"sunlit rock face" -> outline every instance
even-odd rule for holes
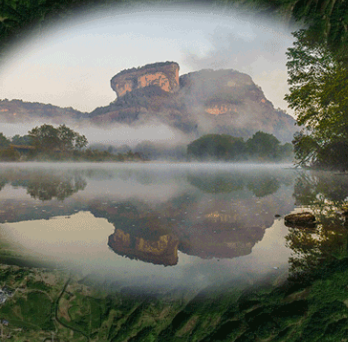
[[[174,62],[165,62],[163,63],[157,63],[122,71],[116,75],[111,80],[111,87],[116,93],[118,98],[124,96],[127,92],[151,86],[156,86],[162,89],[163,91],[171,93],[175,92],[179,90],[179,65]]]
[[[115,233],[109,236],[108,244],[117,254],[124,255],[132,259],[138,259],[155,264],[161,264],[167,266],[177,265],[178,260],[178,248],[179,240],[176,236],[168,234],[160,236],[157,240],[147,240],[141,237],[134,237],[120,229],[115,229]]]
[[[221,103],[223,104],[215,104],[208,106],[205,108],[205,112],[206,112],[212,115],[217,115],[234,112],[237,112],[237,107],[233,105],[229,104],[225,104]]]

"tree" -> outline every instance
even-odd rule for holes
[[[276,137],[271,134],[266,133],[258,131],[246,142],[248,150],[251,156],[259,157],[267,159],[275,159],[280,158],[279,153],[280,141]]]
[[[3,149],[8,147],[10,143],[10,140],[3,135],[3,133],[0,133],[0,149]]]
[[[295,137],[293,142],[296,157],[300,165],[306,165],[332,168],[337,169],[347,169],[346,155],[341,153],[341,148],[348,144],[348,72],[346,63],[337,59],[323,44],[312,39],[305,30],[299,30],[293,34],[297,40],[292,48],[287,50],[288,61],[287,65],[289,77],[290,92],[285,98],[288,102],[290,107],[294,109],[299,126],[303,126],[302,132]]]
[[[11,140],[11,143],[14,145],[31,145],[32,143],[31,138],[27,135],[21,136],[17,134],[18,135],[13,136]]]
[[[233,160],[241,158],[245,150],[245,144],[242,138],[238,138],[225,134],[207,134],[194,141],[189,144],[187,148],[187,155],[201,159]]]
[[[43,126],[33,128],[32,130],[28,132],[28,134],[33,143],[33,146],[40,152],[48,152],[53,150],[57,148],[59,145],[58,130],[51,125],[44,124]]]
[[[85,147],[88,142],[85,136],[78,133],[63,124],[56,128],[51,125],[44,124],[43,126],[33,128],[28,134],[33,144],[39,152],[48,153],[55,150],[63,153],[67,153],[77,149],[79,150]]]

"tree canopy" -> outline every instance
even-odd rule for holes
[[[3,133],[0,133],[0,149],[2,149],[8,147],[10,143],[10,140],[3,135]]]
[[[193,156],[199,159],[214,159],[225,160],[234,159],[239,155],[237,154],[242,154],[245,150],[243,139],[239,138],[236,138],[226,134],[207,134],[194,141],[188,145],[187,150],[188,156]]]
[[[276,137],[271,134],[265,133],[258,130],[247,142],[248,151],[251,155],[256,156],[263,158],[275,159],[279,156],[279,152],[280,142]]]
[[[293,151],[291,144],[288,143],[281,145],[279,140],[271,134],[258,131],[249,139],[246,142],[241,138],[234,137],[226,134],[208,134],[203,136],[189,144],[187,148],[187,153],[189,157],[193,157],[200,160],[233,160],[237,161],[251,159],[261,161],[277,161],[291,158]]]
[[[348,145],[348,80],[347,65],[345,61],[338,60],[325,45],[312,39],[306,30],[300,30],[294,33],[296,40],[293,47],[287,51],[288,61],[287,65],[289,77],[290,92],[285,98],[288,102],[290,107],[294,109],[299,126],[303,127],[302,132],[296,135],[293,142],[297,160],[300,165],[306,165],[346,170],[348,166],[348,154],[346,153]]]
[[[74,150],[79,150],[87,146],[88,141],[84,135],[81,135],[63,124],[56,128],[51,125],[44,124],[42,126],[33,128],[28,134],[33,144],[38,151],[47,153],[51,152],[55,150],[64,153],[70,152]]]
[[[16,135],[12,137],[11,142],[14,145],[19,145],[17,146],[23,145],[27,145],[27,146],[32,144],[31,138],[27,135],[19,136],[21,135],[17,134]]]

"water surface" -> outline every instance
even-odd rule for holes
[[[288,230],[282,217],[295,209],[294,186],[298,172],[286,165],[181,164],[154,163],[134,164],[89,163],[71,164],[28,163],[23,164],[2,164],[0,171],[0,228],[1,240],[6,249],[1,262],[26,265],[65,268],[106,281],[119,288],[135,286],[140,289],[183,288],[203,288],[211,285],[226,286],[236,281],[252,284],[262,281],[280,281],[287,278],[291,251],[285,243]]]

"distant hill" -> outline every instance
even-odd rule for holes
[[[29,123],[35,120],[60,124],[64,122],[71,122],[83,120],[87,117],[87,113],[83,113],[72,108],[63,108],[49,104],[25,102],[21,100],[6,100],[0,100],[0,122],[15,123]]]
[[[83,113],[70,108],[61,108],[57,106],[23,102],[19,100],[10,101],[6,100],[0,101],[0,122],[29,122],[36,119],[54,123],[71,122],[94,125],[101,127],[119,123],[135,126],[147,125],[155,121],[177,129],[195,138],[207,133],[222,133],[247,138],[259,130],[275,135],[280,141],[285,142],[291,141],[294,133],[298,130],[292,117],[279,109],[275,109],[272,103],[266,99],[260,87],[255,84],[249,75],[233,70],[203,70],[186,74],[179,77],[179,65],[174,62],[166,62],[147,65],[143,67],[124,70],[115,75],[111,80],[111,87],[116,93],[117,97],[115,101],[106,106],[97,108],[89,113]]]

